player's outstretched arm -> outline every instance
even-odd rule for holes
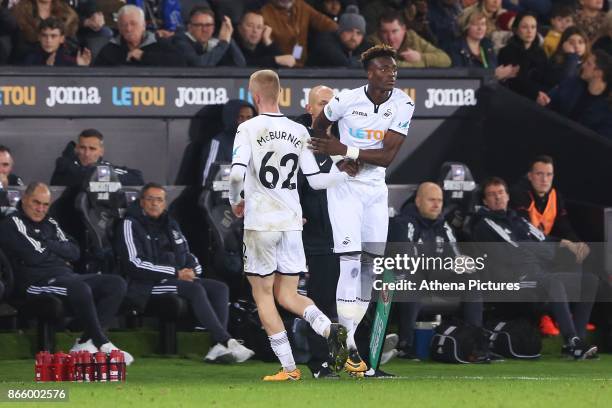
[[[354,160],[358,159],[361,161],[383,167],[388,167],[393,160],[400,148],[406,136],[392,130],[388,130],[385,135],[383,142],[383,147],[380,149],[358,149],[354,147],[349,148],[337,139],[328,135],[323,132],[317,132],[316,137],[310,138],[309,146],[314,153],[319,153],[331,155],[340,155]]]
[[[315,190],[325,189],[347,180],[349,176],[346,172],[338,171],[340,170],[333,164],[329,173],[321,173],[312,152],[305,148],[300,155],[299,163],[303,174],[307,177],[308,183]]]

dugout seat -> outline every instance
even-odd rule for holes
[[[22,190],[15,188],[10,187],[4,188],[0,188],[0,220],[5,217],[9,216],[12,212],[16,211],[16,206],[20,199],[22,194]]]
[[[203,210],[209,226],[210,258],[213,263],[212,267],[217,271],[218,277],[227,282],[233,291],[239,290],[242,279],[242,241],[243,219],[235,217],[228,200],[229,188],[229,176],[231,165],[227,163],[214,163],[199,199],[199,205]]]
[[[115,229],[127,206],[127,194],[122,190],[122,186],[111,166],[107,165],[98,165],[92,173],[84,191],[78,193],[75,200],[75,207],[85,226],[85,240],[84,247],[85,269],[87,273],[117,273],[117,264],[113,249]]]
[[[458,212],[464,214],[472,210],[477,198],[475,194],[477,187],[471,172],[469,168],[464,163],[456,162],[444,162],[441,167],[438,182],[443,191],[444,205],[443,215],[449,222],[453,220]]]

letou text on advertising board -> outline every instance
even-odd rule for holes
[[[208,105],[223,104],[231,99],[251,100],[248,90],[248,77],[236,78],[109,77],[91,76],[66,77],[62,76],[0,76],[0,117],[192,117]],[[482,83],[482,78],[418,78],[408,79],[400,78],[395,87],[412,97],[416,104],[415,117],[446,117],[466,113],[477,104],[477,91]],[[333,88],[336,92],[365,85],[365,78],[336,78],[330,79],[313,77],[309,78],[281,78],[281,89],[280,103],[282,111],[288,115],[298,115],[304,113],[308,93],[312,87],[323,84]]]

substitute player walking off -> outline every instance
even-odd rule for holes
[[[413,100],[399,89],[394,88],[397,75],[396,53],[391,47],[381,45],[370,48],[362,54],[362,61],[368,77],[367,85],[355,89],[343,91],[331,100],[314,122],[313,127],[322,136],[311,138],[311,147],[314,152],[340,156],[357,161],[360,165],[358,174],[346,183],[341,183],[327,190],[328,210],[333,231],[334,251],[340,255],[340,274],[336,293],[339,322],[348,329],[349,357],[344,368],[351,373],[365,372],[367,368],[358,353],[354,338],[355,331],[366,312],[369,304],[374,276],[372,272],[372,257],[384,254],[388,228],[388,191],[385,182],[385,168],[392,162],[407,135],[414,108]],[[325,134],[324,130],[337,120],[340,133],[340,140]]]
[[[333,363],[337,371],[344,365],[347,357],[346,338],[346,329],[337,323],[333,323],[313,303],[310,299],[297,293],[299,273],[306,270],[304,251],[302,241],[302,212],[296,187],[298,164],[312,188],[323,189],[338,183],[343,184],[350,176],[334,167],[329,174],[322,174],[311,151],[306,147],[309,137],[307,129],[281,114],[278,105],[280,86],[278,75],[272,70],[261,70],[252,74],[249,83],[249,89],[260,115],[241,124],[238,128],[234,143],[229,198],[234,214],[239,217],[244,216],[244,270],[248,277],[261,321],[268,335],[272,348],[283,367],[277,374],[264,377],[264,381],[300,380],[302,374],[296,366],[285,328],[275,304],[275,299],[285,309],[303,317],[317,334],[327,338]],[[244,186],[244,201],[240,196]]]

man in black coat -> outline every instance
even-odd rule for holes
[[[336,288],[340,273],[338,256],[333,252],[333,234],[328,212],[327,197],[327,190],[315,190],[309,185],[306,177],[299,170],[298,175],[298,189],[304,222],[302,236],[308,269],[307,294],[320,309],[328,316],[332,318],[337,317],[336,304]],[[308,366],[314,378],[334,378],[338,377],[331,369],[328,362],[329,352],[327,342],[310,329],[307,338],[311,354]],[[325,85],[319,85],[312,88],[309,93],[306,108],[307,113],[294,120],[310,129],[313,121],[321,112],[334,95],[333,90]],[[329,173],[335,164],[330,156],[322,154],[314,154],[321,173]],[[357,164],[344,161],[337,164],[341,170],[353,175],[357,172]]]
[[[337,316],[335,299],[336,293],[336,286],[339,275],[339,259],[333,252],[333,240],[327,205],[326,190],[316,190],[311,188],[301,170],[298,174],[298,189],[304,224],[302,233],[302,237],[309,274],[309,278],[307,282],[307,294],[324,313],[332,318]],[[333,378],[338,376],[331,369],[328,362],[329,351],[326,341],[312,331],[308,331],[307,341],[312,355],[307,365],[315,378]],[[310,90],[306,107],[307,113],[295,120],[310,129],[312,122],[333,96],[333,90],[327,86],[319,85]],[[329,173],[333,162],[329,156],[315,153],[315,158],[322,173]]]
[[[120,35],[111,39],[100,51],[93,63],[94,66],[118,66],[122,65],[131,66],[185,66],[185,61],[181,54],[176,51],[170,42],[162,38],[157,39],[153,33],[146,31],[144,11],[135,5],[125,5],[118,11],[118,27]]]
[[[96,129],[85,129],[79,135],[77,142],[69,142],[60,157],[56,159],[55,168],[51,178],[51,185],[67,187],[63,193],[53,204],[52,213],[68,233],[75,238],[81,247],[82,252],[85,253],[85,226],[81,218],[75,215],[75,201],[78,194],[86,189],[87,184],[99,165],[109,166],[123,186],[139,186],[144,184],[143,176],[141,171],[121,166],[115,166],[103,159],[104,151],[104,138],[101,132]],[[86,255],[80,262],[85,263],[89,261]]]
[[[54,171],[51,178],[51,185],[82,188],[89,178],[97,165],[107,165],[112,167],[115,174],[121,183],[128,186],[144,185],[142,171],[121,166],[116,166],[103,159],[104,151],[104,137],[102,133],[96,129],[84,129],[79,135],[77,142],[69,142],[59,158],[57,159]]]
[[[118,275],[76,274],[71,265],[80,255],[79,247],[60,227],[57,221],[47,215],[52,196],[47,186],[36,181],[28,186],[21,201],[18,205],[18,212],[14,214],[0,223],[0,247],[15,261],[17,287],[28,296],[35,296],[46,293],[56,295],[66,303],[85,328],[83,335],[76,342],[70,351],[109,352],[118,348],[110,342],[103,329],[108,325],[117,312],[126,292],[126,282]],[[127,365],[133,361],[133,357],[124,351]]]

